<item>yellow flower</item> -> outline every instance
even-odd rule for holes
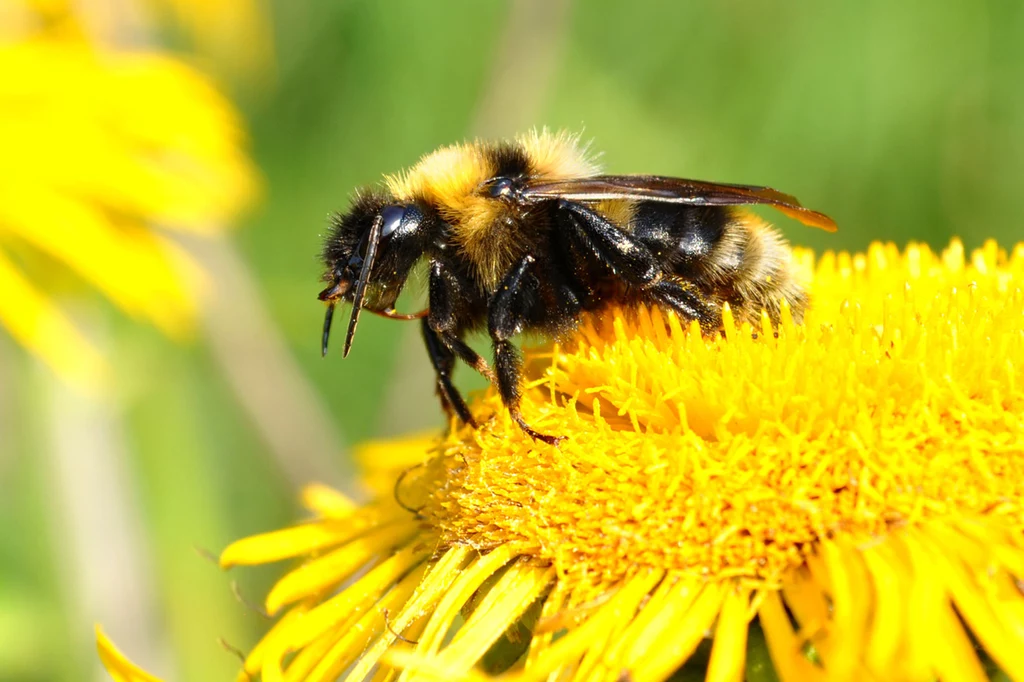
[[[201,284],[198,268],[163,230],[215,233],[255,197],[255,174],[244,154],[241,124],[232,108],[201,75],[173,60],[152,52],[110,52],[73,39],[29,38],[0,46],[0,177],[0,319],[13,336],[68,378],[85,386],[98,384],[104,366],[100,355],[50,299],[68,282],[63,267],[97,288],[128,313],[152,322],[167,333],[180,335],[188,330],[195,313],[197,289]]]
[[[158,678],[147,673],[127,659],[112,643],[101,628],[97,626],[96,633],[99,656],[104,666],[112,676],[115,682],[159,682]]]
[[[1024,244],[1008,255],[991,242],[968,259],[958,241],[943,253],[874,244],[865,255],[797,253],[815,299],[801,326],[784,311],[780,326],[735,324],[727,313],[724,338],[708,339],[659,310],[620,311],[585,321],[570,345],[529,353],[534,378],[523,407],[532,426],[569,437],[558,449],[531,441],[511,422],[492,391],[474,403],[481,429],[461,427],[435,442],[419,437],[387,446],[400,465],[385,478],[380,444],[370,458],[377,469],[374,501],[360,507],[324,487],[306,490],[304,502],[316,517],[301,525],[237,541],[221,555],[222,567],[301,559],[268,593],[265,609],[280,618],[246,659],[240,680],[259,675],[263,680],[466,679],[657,681],[686,666],[713,680],[771,679],[753,639],[764,637],[775,673],[783,680],[984,680],[996,665],[1012,679],[1024,679],[1024,258]]]
[[[260,84],[264,84],[273,77],[273,49],[272,30],[266,17],[264,4],[256,0],[222,0],[215,2],[204,0],[147,0],[140,4],[157,6],[174,15],[177,21],[194,36],[196,47],[215,62],[227,64],[239,72],[244,72]]]
[[[197,52],[216,68],[224,64],[237,72],[256,77],[265,82],[273,68],[273,42],[263,3],[256,0],[222,0],[215,2],[200,0],[122,0],[115,4],[94,0],[4,0],[0,5],[0,39],[7,37],[24,37],[25,32],[38,31],[86,39],[95,44],[114,46],[124,44],[137,45],[140,39],[160,33],[161,27],[153,25],[156,18],[162,25],[169,19],[182,28],[191,39]]]

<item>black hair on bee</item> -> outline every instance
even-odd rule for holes
[[[525,331],[559,335],[574,329],[582,313],[613,304],[660,304],[712,334],[721,328],[721,308],[726,302],[741,319],[756,319],[764,309],[776,321],[784,299],[799,317],[808,300],[791,269],[789,248],[777,232],[758,217],[735,208],[742,205],[768,205],[808,225],[832,231],[836,225],[828,216],[802,207],[795,198],[769,188],[644,175],[601,175],[575,136],[543,130],[503,142],[475,142],[440,148],[403,173],[385,178],[384,188],[358,193],[348,211],[336,217],[323,249],[327,287],[318,296],[327,303],[321,350],[326,354],[334,307],[340,300],[353,303],[342,353],[348,356],[362,309],[394,319],[419,319],[426,349],[436,373],[437,390],[445,409],[472,425],[473,416],[450,379],[457,359],[469,364],[494,382],[509,413],[526,433],[550,444],[561,437],[535,432],[520,415],[521,357],[511,338]],[[429,265],[428,307],[414,314],[400,314],[393,307],[414,265],[424,259]],[[494,369],[463,340],[468,332],[485,327],[494,349]]]

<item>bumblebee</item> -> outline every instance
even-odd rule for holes
[[[763,308],[776,320],[784,298],[799,316],[808,299],[789,269],[789,248],[777,232],[754,215],[734,207],[764,203],[808,225],[832,231],[836,225],[828,216],[802,207],[795,198],[768,188],[643,175],[601,175],[576,136],[543,130],[503,142],[474,142],[445,147],[427,155],[408,171],[386,177],[383,188],[358,191],[347,212],[336,216],[323,248],[326,287],[318,296],[327,303],[321,350],[326,354],[334,307],[340,301],[352,302],[343,355],[350,352],[361,309],[397,319],[420,319],[425,346],[436,374],[437,390],[446,411],[473,425],[473,417],[451,379],[457,359],[469,364],[495,384],[512,418],[532,437],[553,444],[561,438],[532,430],[520,413],[522,360],[512,337],[528,331],[557,337],[574,329],[582,313],[614,303],[659,305],[698,323],[707,334],[720,329],[722,305],[727,302],[740,318],[758,315]],[[403,316],[394,305],[413,267],[422,260],[429,265],[428,301],[425,310]],[[464,341],[466,334],[485,329],[493,345],[494,369]]]

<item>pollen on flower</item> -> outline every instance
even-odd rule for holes
[[[661,682],[677,675],[719,682],[738,679],[827,680],[982,680],[999,669],[1010,679],[1024,679],[1024,258],[1024,244],[1008,254],[991,242],[969,256],[956,241],[938,256],[925,247],[873,246],[862,255],[796,253],[814,300],[799,326],[783,305],[780,323],[738,324],[726,310],[724,334],[710,339],[659,310],[613,311],[585,321],[569,343],[527,352],[532,380],[524,394],[524,415],[537,430],[569,437],[557,448],[530,440],[511,420],[492,391],[473,403],[480,428],[456,427],[436,440],[420,436],[363,448],[373,500],[361,506],[324,487],[309,487],[302,498],[315,518],[293,527],[237,541],[221,554],[223,567],[299,559],[267,595],[266,609],[279,618],[246,659],[238,680],[467,680],[584,680]],[[773,671],[752,653],[763,635]]]
[[[485,551],[508,543],[518,552],[551,562],[563,578],[607,583],[621,579],[638,565],[695,572],[710,579],[736,575],[777,584],[784,571],[804,563],[817,541],[841,534],[866,542],[894,528],[932,518],[1003,516],[1013,524],[1024,520],[1018,501],[1024,492],[1024,301],[1021,289],[1024,261],[1019,250],[1011,257],[990,244],[965,263],[962,245],[956,243],[940,256],[915,245],[902,255],[892,246],[873,245],[866,255],[825,254],[816,265],[810,253],[797,253],[801,267],[813,272],[814,303],[801,326],[784,314],[776,331],[766,318],[759,327],[727,325],[723,338],[707,340],[657,309],[587,320],[571,345],[531,354],[541,377],[525,400],[526,417],[542,432],[571,436],[558,449],[535,442],[510,421],[493,391],[476,407],[482,430],[463,429],[446,441],[420,477],[425,516],[447,544],[466,544]]]

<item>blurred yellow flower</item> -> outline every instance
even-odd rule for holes
[[[247,657],[239,680],[258,675],[264,680],[462,679],[662,681],[681,670],[713,680],[763,679],[802,680],[984,680],[997,667],[1014,680],[1024,676],[1024,244],[1008,255],[991,242],[968,258],[957,241],[942,254],[875,244],[864,255],[797,253],[815,301],[801,326],[784,313],[780,326],[735,324],[727,313],[723,338],[709,340],[656,309],[586,320],[569,346],[531,352],[533,380],[523,406],[531,425],[570,437],[557,448],[534,442],[512,423],[492,390],[474,404],[480,430],[462,427],[433,442],[421,437],[373,447],[375,499],[362,507],[321,486],[306,490],[304,502],[316,517],[301,525],[237,541],[221,555],[222,567],[301,559],[267,594],[266,610],[281,617]],[[765,670],[751,637],[764,637],[774,670]],[[389,449],[401,472],[379,461]]]
[[[264,83],[273,77],[273,41],[264,3],[254,0],[236,0],[211,2],[207,0],[144,0],[144,4],[151,6],[162,12],[168,12],[193,36],[198,50],[217,64],[225,64],[236,70]]]
[[[73,0],[1,0],[0,5],[0,38],[22,38],[31,33],[46,33],[50,36],[76,37],[94,44],[115,47],[121,45],[137,45],[142,41],[158,39],[167,24],[175,24],[190,38],[194,50],[210,68],[228,67],[232,72],[265,82],[272,77],[274,51],[266,4],[258,0],[221,0],[214,2],[199,0]]]
[[[15,337],[70,379],[85,385],[96,385],[102,372],[102,359],[50,299],[62,282],[63,267],[97,288],[129,314],[148,320],[169,334],[186,333],[195,313],[199,270],[162,230],[175,230],[209,234],[220,230],[255,198],[255,172],[243,152],[244,136],[239,119],[228,102],[198,72],[157,53],[107,51],[76,40],[28,39],[0,45],[0,166],[0,279],[6,296],[0,298],[0,321]]]
[[[97,626],[96,633],[99,654],[101,661],[116,682],[159,682],[158,678],[147,673],[127,659],[112,643],[101,628]]]

